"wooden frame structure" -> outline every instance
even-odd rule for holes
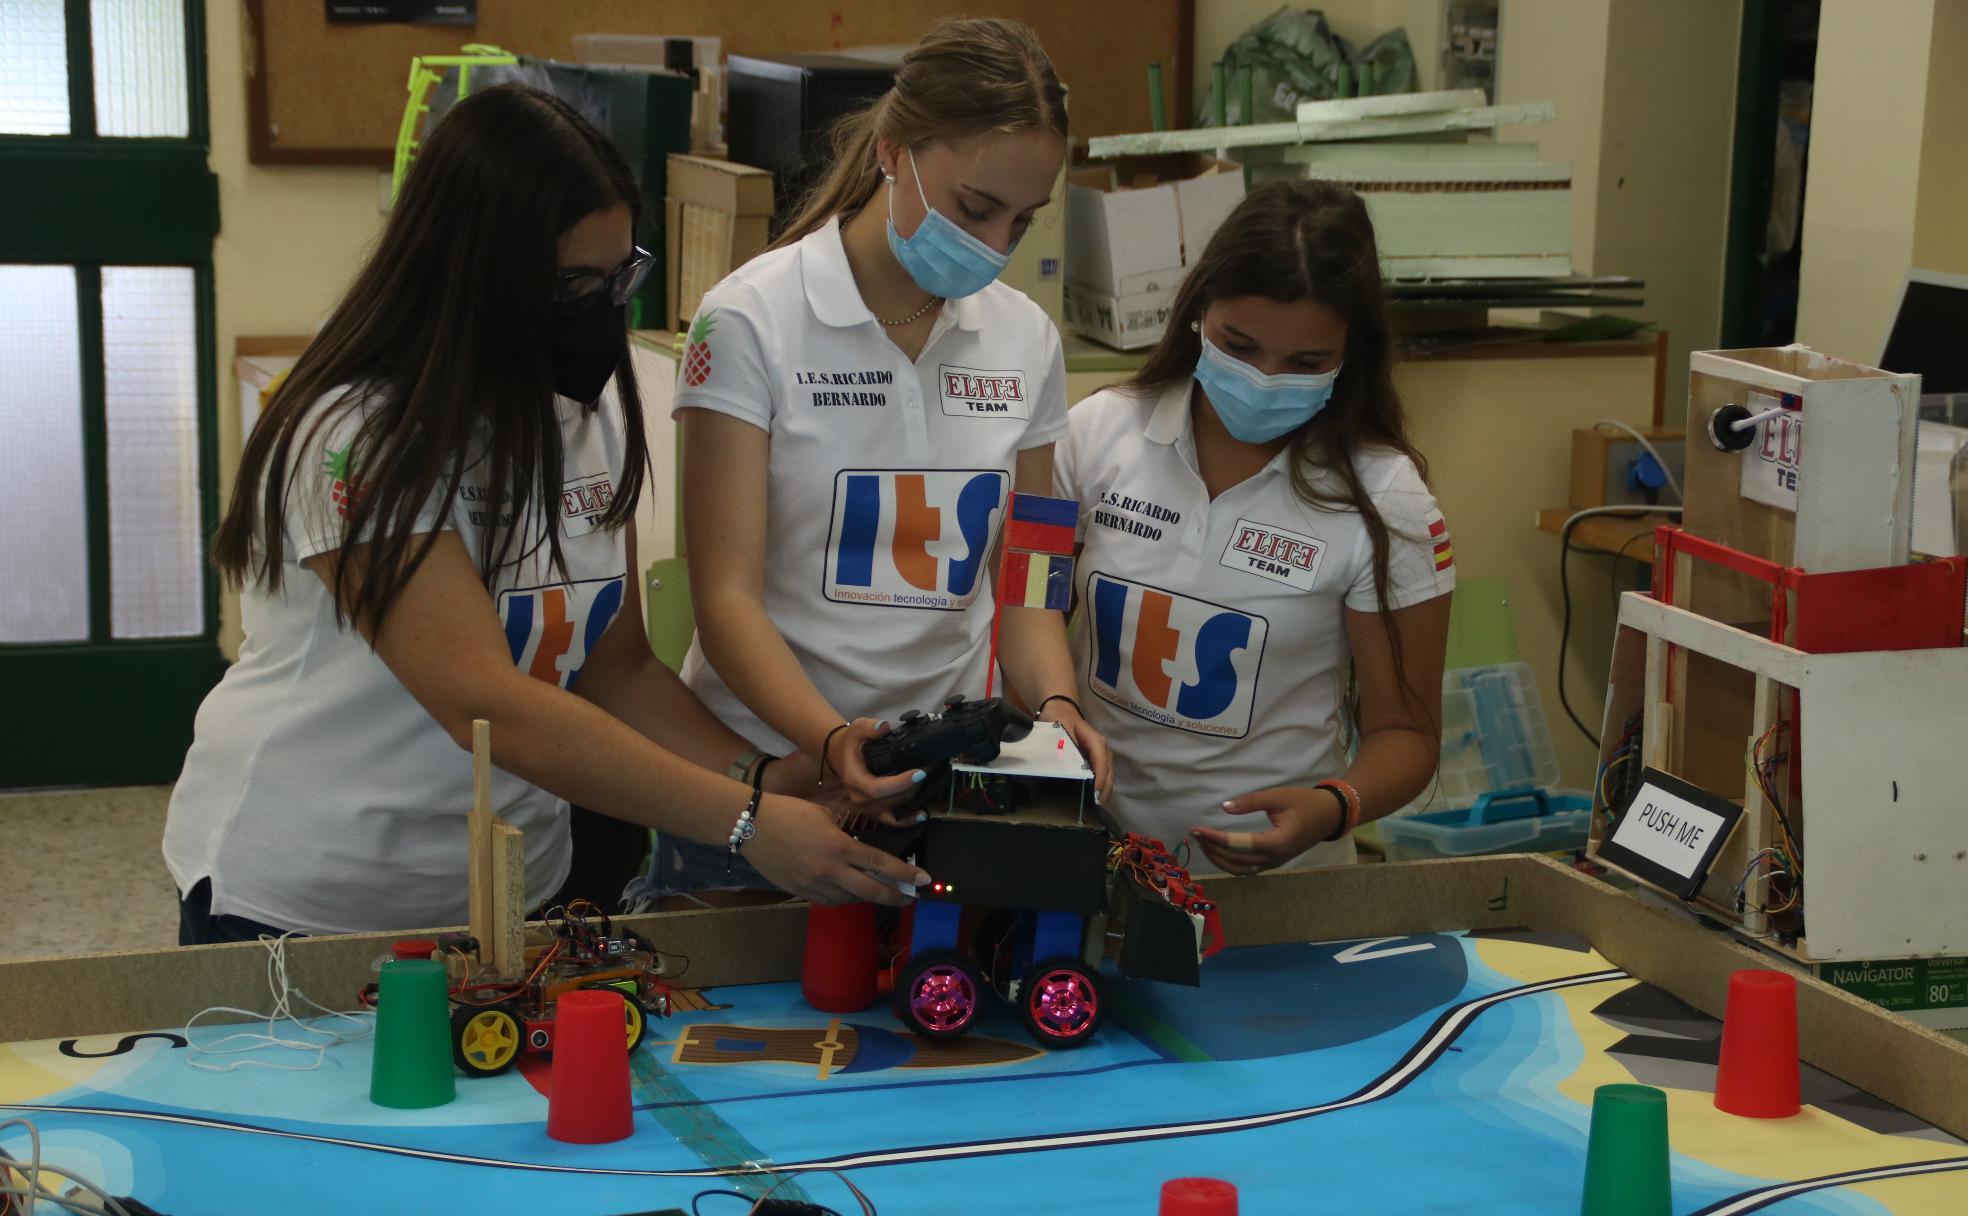
[[[1722,1015],[1733,971],[1772,965],[1776,960],[1682,916],[1637,903],[1629,895],[1538,855],[1505,856],[1339,868],[1211,881],[1232,945],[1363,938],[1455,930],[1519,927],[1575,933],[1617,966],[1716,1018]],[[255,942],[192,948],[0,963],[0,1041],[107,1034],[183,1025],[191,1014],[217,1003],[253,1008],[266,1001],[265,949]],[[1797,979],[1801,1055],[1806,1062],[1958,1136],[1968,1136],[1968,1047],[1806,976]],[[803,904],[657,914],[617,922],[693,960],[692,980],[704,986],[792,980],[799,975],[806,916]],[[370,962],[400,933],[290,940],[286,953],[290,980],[322,1000],[354,990],[369,977]]]

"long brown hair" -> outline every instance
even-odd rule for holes
[[[935,140],[960,139],[986,133],[1049,130],[1064,139],[1068,136],[1065,90],[1035,33],[1027,25],[1006,19],[984,18],[941,22],[904,56],[892,87],[872,104],[837,121],[831,131],[831,165],[782,224],[770,248],[793,244],[837,216],[857,211],[874,195],[881,180],[875,147],[881,138],[913,148]]]
[[[1392,355],[1385,299],[1373,225],[1358,194],[1332,182],[1273,180],[1251,191],[1222,223],[1175,293],[1166,331],[1140,371],[1121,387],[1140,396],[1157,396],[1192,376],[1201,351],[1200,320],[1212,301],[1254,296],[1286,303],[1310,299],[1333,309],[1348,322],[1344,361],[1328,404],[1290,437],[1293,490],[1306,504],[1357,511],[1370,534],[1375,595],[1383,607],[1387,601],[1390,530],[1360,479],[1354,458],[1374,447],[1407,456],[1425,480],[1427,463],[1409,439],[1403,407],[1392,381]],[[1385,606],[1381,609],[1398,669],[1403,651]],[[1328,470],[1341,483],[1337,492],[1325,488],[1315,476]]]
[[[640,210],[634,178],[616,149],[571,106],[545,93],[503,85],[476,93],[454,106],[427,138],[378,243],[344,297],[274,395],[245,445],[237,482],[214,543],[213,560],[235,584],[251,577],[276,592],[284,580],[286,506],[298,468],[294,462],[341,410],[313,408],[328,393],[371,403],[347,456],[361,482],[351,482],[332,582],[337,607],[379,635],[393,605],[437,538],[431,531],[413,546],[412,525],[427,502],[450,514],[468,461],[484,461],[491,494],[508,496],[512,524],[484,528],[476,557],[487,584],[515,555],[516,532],[531,529],[530,506],[542,529],[553,566],[565,577],[557,508],[563,451],[550,356],[558,240],[574,223],[616,204]],[[632,519],[648,463],[640,397],[626,356],[615,374],[628,455],[603,526],[617,528]],[[361,538],[368,552],[361,578],[349,580],[349,538]],[[480,423],[489,423],[490,443],[473,439]]]

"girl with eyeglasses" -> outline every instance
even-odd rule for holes
[[[1037,304],[996,279],[1039,207],[1048,205],[1067,150],[1065,90],[1031,29],[1015,22],[981,18],[939,25],[904,57],[889,91],[836,128],[830,169],[783,224],[775,244],[707,293],[691,327],[675,406],[682,430],[685,521],[697,633],[682,676],[722,720],[767,755],[798,756],[839,775],[856,806],[874,811],[924,778],[921,771],[877,778],[862,761],[862,746],[908,710],[937,711],[948,696],[984,693],[994,601],[991,559],[1013,492],[1050,495],[1052,446],[1066,431],[1065,373],[1058,331]],[[1006,607],[998,653],[1006,686],[1033,711],[1068,728],[1105,789],[1108,748],[1080,714],[1062,614],[1033,607]],[[714,851],[664,835],[639,895],[648,900],[731,885]]]
[[[493,811],[525,832],[528,906],[545,902],[569,872],[569,801],[708,845],[816,901],[901,900],[898,884],[926,881],[919,872],[842,834],[831,810],[783,791],[813,791],[817,770],[794,759],[725,775],[747,746],[650,654],[639,600],[633,514],[648,464],[639,398],[627,354],[624,306],[648,270],[649,256],[631,244],[639,195],[618,152],[568,105],[539,92],[502,86],[461,101],[430,134],[374,252],[252,430],[213,556],[240,589],[245,638],[239,658],[203,704],[168,816],[163,852],[181,893],[181,941],[192,944],[274,933],[390,930],[461,923],[467,916],[466,832],[473,719],[493,723]]]

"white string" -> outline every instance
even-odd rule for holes
[[[185,1061],[193,1068],[218,1072],[229,1072],[246,1065],[281,1071],[311,1071],[319,1068],[329,1048],[373,1034],[373,1018],[367,1015],[332,1010],[322,1006],[289,981],[284,948],[291,932],[276,937],[262,933],[258,939],[268,949],[267,976],[274,1007],[267,1013],[224,1006],[208,1008],[193,1015],[182,1030],[190,1049]],[[194,1041],[191,1031],[200,1018],[217,1013],[230,1013],[251,1019],[266,1017],[266,1032],[238,1031],[204,1045]],[[306,1063],[286,1063],[250,1058],[219,1064],[205,1062],[199,1057],[257,1052],[267,1047],[313,1053],[314,1058]],[[323,1016],[355,1024],[359,1029],[339,1031],[308,1025],[296,1016],[292,1002],[297,999]],[[310,1038],[283,1038],[279,1030],[282,1022]]]
[[[79,1175],[43,1162],[40,1137],[37,1127],[27,1119],[15,1118],[0,1122],[0,1133],[12,1127],[21,1127],[27,1132],[30,1143],[30,1156],[23,1173],[20,1163],[0,1152],[0,1195],[10,1195],[21,1201],[21,1212],[30,1214],[40,1202],[52,1202],[70,1212],[98,1216],[106,1212],[113,1216],[129,1216],[128,1209],[114,1197]],[[40,1181],[49,1174],[76,1184],[67,1196],[57,1193]],[[93,1204],[82,1204],[74,1199],[78,1189],[92,1194],[97,1202]],[[20,1186],[13,1183],[14,1176],[22,1179]]]

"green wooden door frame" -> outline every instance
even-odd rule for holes
[[[225,668],[217,643],[220,595],[216,572],[203,568],[203,626],[196,637],[122,640],[112,638],[107,424],[100,279],[103,266],[169,265],[190,267],[194,285],[201,550],[217,524],[217,391],[211,254],[219,223],[217,183],[207,164],[209,141],[203,0],[184,0],[188,134],[182,138],[100,138],[96,132],[89,0],[66,0],[70,135],[0,137],[0,249],[0,263],[75,266],[83,409],[82,438],[90,610],[87,641],[69,644],[0,645],[0,740],[0,787],[154,782],[174,780],[189,744],[195,708]]]

